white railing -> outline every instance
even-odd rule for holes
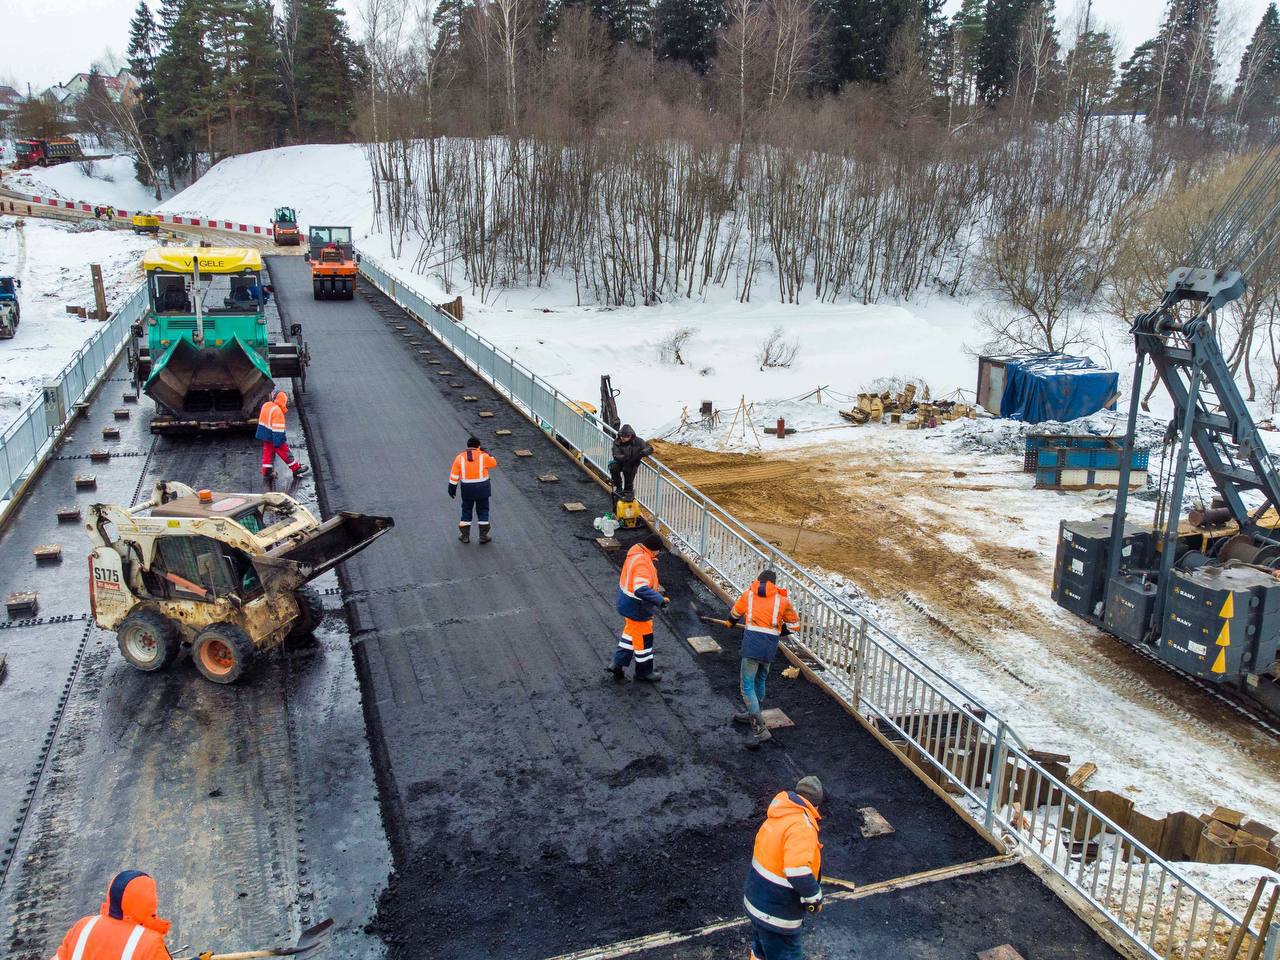
[[[0,433],[0,502],[11,499],[27,477],[42,465],[51,452],[55,439],[67,422],[76,415],[76,406],[90,395],[115,361],[129,336],[131,326],[144,316],[147,302],[146,286],[142,284],[76,352],[58,375],[47,379],[41,395],[33,399],[14,421]],[[20,326],[17,337],[24,336]]]
[[[801,628],[787,642],[817,663],[821,680],[954,798],[960,810],[988,831],[1004,836],[1064,882],[1145,957],[1188,960],[1228,960],[1261,955],[1273,960],[1280,941],[1280,924],[1265,931],[1245,929],[1242,919],[1088,802],[1080,792],[1037,762],[1007,722],[834,592],[817,577],[740,522],[659,461],[646,459],[636,481],[637,497],[683,557],[734,593],[747,587],[765,566],[773,568],[802,614]],[[364,255],[360,269],[365,278],[404,309],[496,389],[603,475],[607,473],[612,432],[568,397],[474,331],[450,317]]]

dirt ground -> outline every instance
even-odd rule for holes
[[[1222,702],[1205,694],[1123,644],[1057,610],[1049,596],[1057,518],[1080,504],[1031,487],[1014,458],[989,455],[905,456],[874,445],[862,452],[845,444],[784,455],[716,452],[658,441],[657,457],[803,564],[845,576],[877,605],[883,620],[946,673],[958,678],[1011,720],[1032,746],[1070,753],[1077,763],[1092,759],[1102,770],[1090,784],[1128,792],[1145,810],[1204,809],[1220,803],[1247,809],[1280,827],[1280,807],[1273,787],[1280,777],[1280,743]],[[1093,496],[1087,508],[1105,505]]]

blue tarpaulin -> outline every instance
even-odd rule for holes
[[[1069,421],[1092,414],[1106,407],[1113,407],[1118,388],[1118,373],[1097,367],[1090,359],[1059,354],[1048,354],[1032,357],[1010,359],[1006,366],[1004,391],[1000,402],[1000,416],[1035,423],[1046,421]]]

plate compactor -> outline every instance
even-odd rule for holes
[[[89,558],[90,600],[96,625],[115,632],[123,658],[140,671],[153,672],[169,667],[184,649],[189,649],[198,672],[211,681],[224,684],[236,681],[256,656],[287,641],[308,637],[325,615],[319,594],[305,585],[363,549],[394,526],[393,518],[342,512],[322,522],[285,493],[217,493],[170,481],[157,484],[149,501],[132,508],[94,503],[86,526],[94,548]]]
[[[351,227],[313,226],[309,228],[309,250],[304,258],[310,263],[314,299],[353,299],[359,258],[353,251]]]
[[[153,434],[246,428],[255,425],[262,404],[276,391],[275,377],[295,377],[298,389],[305,390],[305,370],[310,357],[298,323],[291,324],[289,341],[272,343],[269,336],[266,307],[271,288],[264,283],[262,259],[258,251],[246,248],[190,247],[158,247],[148,252],[143,261],[150,303],[144,320],[135,326],[129,357],[136,390],[144,391],[157,405],[150,427]]]

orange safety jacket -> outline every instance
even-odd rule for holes
[[[753,921],[775,932],[794,935],[799,932],[807,906],[821,903],[821,844],[819,840],[819,812],[809,801],[793,791],[781,791],[771,802],[766,820],[756,835],[752,862],[745,885],[744,906]]]
[[[497,460],[481,448],[468,448],[457,455],[453,463],[449,482],[451,486],[459,483],[468,484],[483,482],[489,480],[489,472],[497,466]]]
[[[784,623],[794,624],[799,622],[799,617],[790,601],[786,590],[769,581],[755,581],[738,599],[732,609],[732,616],[743,621],[745,630],[778,636]]]
[[[629,549],[622,568],[616,593],[616,611],[626,619],[638,621],[652,621],[656,607],[662,606],[663,601],[656,563],[656,553],[638,542]]]
[[[82,918],[67,933],[57,951],[55,960],[170,960],[170,955],[164,943],[164,934],[168,932],[169,923],[156,917],[156,890],[154,880],[146,874],[133,871],[125,871],[114,878],[108,890],[107,901],[103,903],[100,913]]]
[[[283,444],[286,439],[286,421],[287,397],[283,392],[279,392],[274,397],[263,404],[260,411],[256,435],[256,439],[278,445]]]

